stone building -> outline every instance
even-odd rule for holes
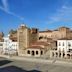
[[[24,55],[25,53],[26,48],[29,47],[29,32],[30,32],[29,28],[28,28],[24,25],[23,24],[18,28],[17,33],[18,38],[17,36],[18,40],[17,38],[19,44],[19,48],[18,53],[20,55]]]
[[[72,38],[72,30],[70,28],[66,27],[61,27],[55,30],[53,30],[41,31],[39,33],[39,38],[42,37],[52,38],[52,39],[56,41],[58,39],[67,37],[65,38]]]
[[[3,42],[4,33],[2,31],[0,34],[0,42]]]
[[[30,29],[30,36],[29,34],[30,38],[29,36],[30,40],[30,43],[37,42],[39,38],[38,39],[38,35],[39,33],[37,28],[34,28]]]
[[[52,38],[52,31],[51,30],[47,30],[45,31],[39,31],[39,39],[42,38],[40,39],[45,38]]]
[[[38,29],[34,28],[31,29],[26,26],[27,25],[22,24],[18,29],[17,31],[17,35],[19,46],[19,53],[18,51],[19,55],[23,56],[26,55],[26,49],[31,45],[29,44],[38,40]]]
[[[45,55],[45,49],[40,46],[32,46],[28,48],[27,48],[26,52],[26,56],[35,57],[41,57],[44,53]]]
[[[38,42],[34,42],[27,48],[26,52],[26,56],[39,57],[40,57],[44,56],[47,52],[48,50],[49,52],[50,46],[47,42],[37,41]]]
[[[3,42],[0,42],[0,54],[4,53],[3,52]]]
[[[2,54],[3,50],[3,44],[4,38],[3,40],[4,34],[2,31],[0,34],[0,54]]]

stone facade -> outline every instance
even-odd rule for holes
[[[51,30],[53,31],[49,30],[45,31],[40,31],[39,33],[39,37],[43,37],[52,38],[54,40],[56,40],[62,38],[66,38],[64,37],[68,38],[72,38],[72,30],[66,27],[61,27],[56,30]]]
[[[26,56],[29,56],[32,57],[30,56],[35,57],[41,57],[44,53],[45,49],[42,48],[37,46],[38,47],[35,47],[27,48],[26,52]]]
[[[3,52],[3,42],[0,42],[0,54],[4,53]]]
[[[30,36],[29,34],[30,38],[29,36],[30,40],[30,44],[31,43],[38,41],[38,33],[39,33],[37,28],[32,28],[30,31]]]
[[[5,41],[3,40],[4,34],[2,31],[0,34],[0,42],[1,42]]]
[[[26,54],[26,49],[31,45],[29,44],[38,40],[38,30],[34,28],[32,29],[29,28],[22,24],[18,29],[17,32],[18,39],[19,47],[19,53],[18,51],[19,55],[21,55],[22,56]]]
[[[25,54],[26,47],[27,48],[29,45],[29,30],[25,25],[21,25],[18,29],[17,32],[18,36],[17,34],[18,38],[19,48],[19,53],[18,51],[19,55],[21,55]]]

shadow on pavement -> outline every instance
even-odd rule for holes
[[[40,72],[42,71],[34,70],[28,71],[18,67],[14,66],[8,66],[6,67],[0,68],[0,72]]]
[[[27,72],[40,72],[42,71],[34,70],[32,70],[30,71]]]
[[[1,60],[0,62],[0,66],[13,62],[9,60]]]

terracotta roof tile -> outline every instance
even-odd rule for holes
[[[35,42],[30,45],[45,45],[43,46],[50,45],[46,42],[44,42],[40,41],[42,42],[38,41],[40,42]]]
[[[43,47],[39,46],[31,46],[27,48],[36,49],[45,49]]]

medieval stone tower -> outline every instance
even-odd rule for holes
[[[21,56],[26,54],[26,52],[25,54],[26,50],[30,45],[32,43],[38,40],[38,29],[34,28],[30,29],[31,28],[26,27],[26,25],[22,24],[21,25],[18,29],[17,32],[18,39],[17,37],[19,45],[19,47],[18,54],[21,55]]]
[[[17,31],[18,35],[18,39],[19,47],[19,55],[22,54],[20,55],[25,54],[25,51],[28,46],[29,48],[29,30],[26,26],[22,24],[18,29]]]

